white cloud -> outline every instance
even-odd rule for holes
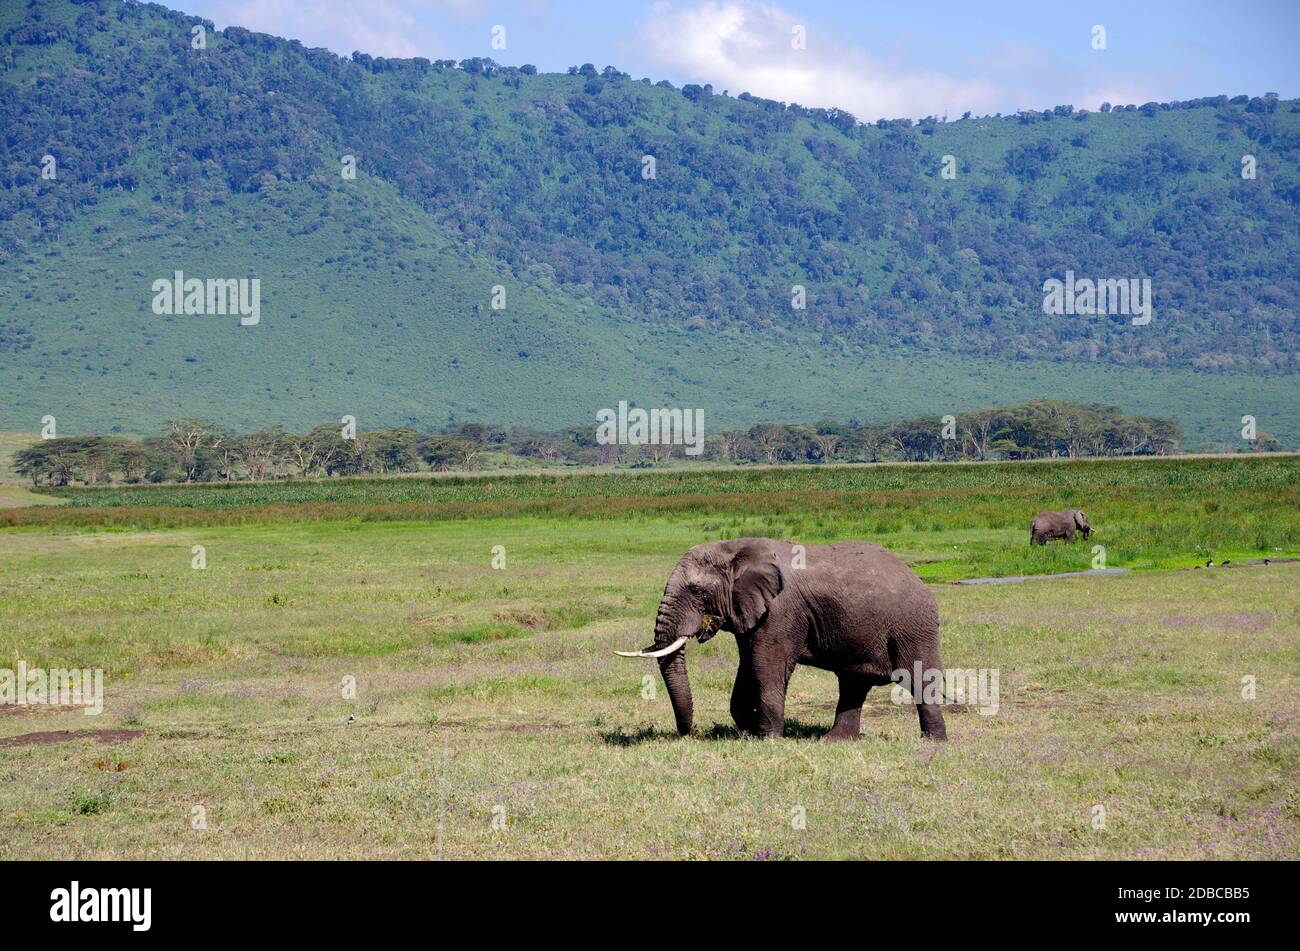
[[[843,108],[865,122],[885,118],[975,114],[1049,108],[1060,103],[1095,109],[1103,100],[1138,103],[1169,98],[1157,92],[1158,83],[1117,81],[1099,69],[1072,69],[1041,49],[1008,42],[990,54],[970,58],[954,73],[887,62],[839,38],[830,29],[760,0],[706,0],[679,6],[661,0],[652,5],[650,18],[640,26],[645,51],[656,61],[693,81],[711,83],[717,91],[748,92],[762,97],[809,106]],[[807,49],[794,49],[791,40],[794,26],[806,27]]]
[[[805,20],[774,3],[761,0],[657,0],[636,32],[637,52],[684,80],[712,84],[714,88],[811,106],[844,108],[865,122],[886,118],[1043,109],[1062,102],[1095,109],[1102,101],[1136,103],[1170,98],[1158,90],[1168,82],[1112,75],[1101,61],[1084,68],[1071,68],[1037,47],[1007,43],[992,51],[938,69],[918,67],[906,59],[877,57],[836,34],[833,26]],[[458,58],[472,54],[437,35],[427,24],[471,23],[488,15],[521,14],[531,23],[565,14],[544,0],[376,0],[195,0],[194,8],[222,28],[232,24],[325,47],[345,56],[356,49],[376,56]],[[573,41],[588,52],[575,54],[574,61],[600,61],[601,35],[580,36]],[[795,25],[806,27],[806,50],[795,49],[791,41]]]
[[[656,3],[643,31],[649,54],[663,64],[734,95],[743,91],[762,97],[804,105],[846,109],[865,122],[881,118],[993,111],[1006,101],[1007,93],[999,84],[982,79],[960,79],[936,71],[891,69],[866,53],[773,4],[736,0],[712,0],[678,10],[666,3]],[[794,27],[806,27],[807,49],[795,49],[792,41]]]
[[[421,6],[457,12],[474,6],[474,0],[448,0],[442,3],[414,4],[400,0],[217,0],[205,13],[221,30],[229,25],[241,26],[251,30],[299,40],[307,47],[325,47],[344,56],[357,49],[375,56],[440,58],[450,54],[436,36],[424,28],[412,12]]]

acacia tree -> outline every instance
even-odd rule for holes
[[[657,464],[661,461],[671,459],[673,448],[672,444],[666,443],[662,444],[658,443],[651,443],[643,446],[643,452],[650,455],[653,463]]]
[[[142,443],[131,441],[123,443],[118,453],[118,461],[121,468],[124,480],[128,483],[138,482],[142,479],[148,470],[152,461],[150,452]]]
[[[723,459],[729,462],[735,459],[742,435],[736,432],[724,431],[716,437],[715,442]]]
[[[346,460],[351,453],[351,443],[343,439],[340,429],[336,424],[323,424],[314,428],[307,437],[315,446],[317,450],[316,462],[320,470],[332,475],[341,470],[347,470]]]
[[[1104,441],[1105,423],[1097,412],[1088,408],[1072,407],[1066,412],[1063,423],[1063,438],[1066,451],[1069,456],[1076,457],[1084,454],[1085,449],[1096,444],[1100,435]]]
[[[402,427],[389,430],[369,434],[368,454],[374,468],[378,473],[395,472],[412,472],[418,467],[418,460],[415,449],[419,436],[413,429]]]
[[[1260,430],[1256,434],[1255,439],[1248,441],[1252,451],[1278,451],[1281,447],[1280,443],[1277,437],[1268,432]]]
[[[838,433],[816,432],[810,437],[816,448],[816,452],[823,463],[829,461],[837,451],[841,442],[841,437]]]
[[[281,456],[285,433],[278,427],[268,427],[253,433],[243,436],[231,441],[235,457],[243,467],[246,478],[256,481],[263,481],[274,469]]]
[[[104,477],[109,475],[118,464],[122,441],[113,437],[83,437],[79,440],[80,444],[77,448],[83,481],[88,485],[96,484]]]
[[[199,468],[202,450],[215,450],[224,442],[225,437],[222,427],[218,424],[203,420],[190,420],[182,421],[170,420],[166,425],[163,437],[163,444],[171,450],[186,476],[186,482],[192,482]]]
[[[827,419],[817,421],[813,434],[808,435],[817,455],[823,462],[829,461],[836,453],[844,441],[847,429],[843,424]]]
[[[922,461],[930,459],[940,448],[941,439],[939,429],[932,418],[928,417],[899,424],[891,429],[890,435],[893,446],[909,461]]]
[[[1166,455],[1173,452],[1177,452],[1184,437],[1184,433],[1177,421],[1157,418],[1145,418],[1149,425],[1153,452],[1158,455]]]
[[[50,486],[65,486],[78,479],[92,485],[110,473],[117,464],[120,440],[94,436],[73,436],[42,440],[15,454],[13,460],[15,470],[20,474],[30,477],[36,486],[43,478]]]
[[[787,439],[787,434],[785,428],[776,424],[766,423],[755,426],[749,430],[748,436],[765,458],[768,463],[775,463],[781,455]]]
[[[963,453],[979,460],[987,459],[990,441],[997,419],[995,410],[987,409],[964,414],[960,417]]]
[[[422,459],[436,471],[446,471],[463,458],[459,440],[447,436],[435,434],[427,438],[419,443],[417,449]]]
[[[328,470],[333,475],[352,476],[373,471],[375,464],[373,452],[373,445],[376,433],[357,432],[352,438],[343,438],[341,434],[335,434]]]
[[[1143,418],[1131,418],[1125,420],[1118,428],[1118,435],[1122,446],[1129,455],[1134,455],[1151,444],[1152,434],[1148,420]]]
[[[852,433],[849,439],[849,444],[853,451],[857,452],[864,461],[874,463],[878,462],[881,453],[888,450],[889,440],[885,428],[877,425],[872,425],[859,428]]]
[[[26,449],[16,452],[13,458],[13,468],[20,474],[31,478],[34,485],[39,485],[43,479],[48,486],[67,485],[72,478],[75,456],[62,438],[39,441]]]
[[[297,434],[289,434],[284,437],[284,451],[288,459],[296,468],[300,476],[305,478],[320,468],[324,454],[328,451],[328,447],[318,437],[318,431],[314,430],[310,433],[301,435]]]

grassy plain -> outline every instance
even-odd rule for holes
[[[486,535],[508,533],[513,519],[547,519],[558,532],[572,519],[644,526],[663,518],[690,525],[686,540],[761,535],[818,543],[845,538],[872,538],[901,552],[927,580],[1082,570],[1094,565],[1093,545],[1104,545],[1106,565],[1136,568],[1186,567],[1206,561],[1300,554],[1300,456],[1253,458],[1217,457],[1018,463],[738,468],[365,479],[43,490],[40,495],[66,503],[59,509],[11,508],[0,512],[0,526],[139,529],[343,520],[354,522],[476,520]],[[1031,516],[1043,508],[1084,507],[1097,529],[1086,546],[1025,546]]]
[[[246,490],[198,487],[71,492],[58,509],[5,509],[0,537],[0,665],[104,667],[107,708],[101,716],[40,707],[0,708],[0,857],[880,858],[1295,857],[1300,849],[1300,564],[1243,565],[1300,551],[1300,466],[1295,459],[1242,459],[460,479],[273,485]],[[700,736],[679,740],[653,662],[614,658],[611,649],[644,645],[665,577],[682,550],[708,538],[760,533],[810,540],[865,536],[897,551],[937,585],[946,665],[1000,669],[998,714],[949,707],[949,744],[922,742],[913,712],[874,690],[858,744],[814,744],[833,717],[834,678],[802,668],[792,681],[786,740],[738,740],[726,712],[736,647],[729,635],[689,648]],[[942,584],[957,577],[1088,568],[1090,545],[1029,550],[1025,523],[1047,498],[1056,506],[1085,501],[1111,564],[1139,569],[1126,574],[977,587]],[[32,733],[137,730],[135,737],[104,744],[92,736],[38,743]],[[203,545],[207,568],[193,569],[193,545]],[[1206,555],[1235,566],[1192,569]],[[194,806],[203,806],[207,829],[193,829]],[[491,567],[496,545],[505,547],[505,569]],[[344,678],[356,678],[356,699],[343,698]]]

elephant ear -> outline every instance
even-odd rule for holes
[[[751,544],[743,547],[736,553],[731,562],[732,583],[732,596],[731,600],[733,633],[744,634],[756,628],[767,612],[769,604],[783,588],[783,583],[774,552],[767,548]]]
[[[1080,510],[1073,510],[1073,520],[1077,528],[1084,529],[1087,525],[1087,519],[1085,514]]]

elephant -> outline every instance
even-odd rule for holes
[[[871,687],[904,681],[913,694],[923,735],[935,740],[947,739],[940,697],[922,687],[922,670],[931,678],[942,677],[937,603],[931,591],[912,570],[881,546],[861,541],[801,546],[762,537],[704,543],[688,550],[671,572],[656,616],[653,645],[643,650],[617,654],[656,658],[671,702],[678,732],[684,736],[693,731],[693,705],[683,645],[693,638],[702,643],[724,628],[736,637],[740,659],[730,702],[730,714],[742,734],[770,737],[783,736],[786,693],[791,676],[798,663],[830,671],[838,677],[839,694],[834,723],[824,740],[856,739],[860,733],[861,709]]]
[[[1086,514],[1079,509],[1069,509],[1062,511],[1044,511],[1035,516],[1031,523],[1031,544],[1045,545],[1048,540],[1063,539],[1068,543],[1073,543],[1075,539],[1076,529],[1087,539],[1091,530]]]

